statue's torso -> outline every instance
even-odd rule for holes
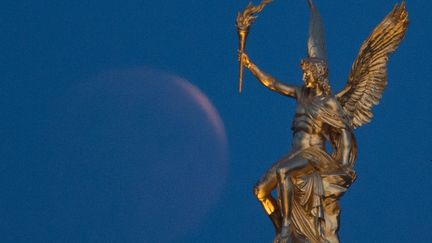
[[[311,112],[312,102],[314,106],[315,106],[324,104],[321,97],[313,96],[304,94],[298,98],[298,103],[292,125],[291,130],[292,128],[293,134],[292,147],[294,151],[304,149],[312,146],[316,146],[325,149],[324,123]]]

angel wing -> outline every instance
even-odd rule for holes
[[[346,85],[343,90],[336,95],[344,110],[351,122],[352,127],[356,128],[368,122],[370,122],[373,116],[371,109],[373,105],[377,105],[387,84],[387,64],[389,56],[397,48],[404,36],[408,26],[408,14],[404,0],[400,5],[396,4],[392,10],[372,32],[360,48],[358,56],[354,62]]]

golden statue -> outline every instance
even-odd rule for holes
[[[262,71],[253,63],[245,52],[245,43],[249,28],[255,19],[255,14],[261,11],[272,0],[263,0],[258,6],[248,5],[244,11],[237,16],[237,25],[240,41],[239,50],[240,72],[240,92],[242,85],[242,70],[245,66],[264,86],[283,95],[296,99],[298,104],[292,125],[293,136],[291,152],[273,164],[257,183],[254,189],[254,193],[273,223],[276,232],[275,243],[338,243],[339,218],[340,210],[338,201],[355,179],[354,164],[356,159],[357,149],[353,130],[372,120],[371,106],[378,104],[387,82],[386,67],[389,55],[396,49],[404,36],[408,25],[408,15],[404,1],[395,7],[373,31],[361,47],[354,63],[346,85],[343,90],[335,95],[332,94],[329,83],[322,22],[317,9],[312,0],[308,0],[311,13],[308,44],[308,57],[301,61],[304,85],[296,86],[283,83]],[[277,200],[272,197],[271,192],[276,188],[278,195]],[[331,145],[331,151],[326,151],[326,141]]]

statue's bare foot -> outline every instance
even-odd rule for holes
[[[277,237],[277,242],[275,238],[275,241],[278,243],[292,243],[292,236],[293,238],[292,230],[290,226],[291,225],[286,225],[288,226],[282,226],[280,235],[279,233]]]
[[[280,233],[278,233],[274,239],[273,243],[279,243],[280,241]]]

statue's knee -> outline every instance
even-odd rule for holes
[[[265,199],[268,194],[266,192],[259,184],[256,184],[253,189],[253,192],[256,198],[261,201],[261,200]]]

